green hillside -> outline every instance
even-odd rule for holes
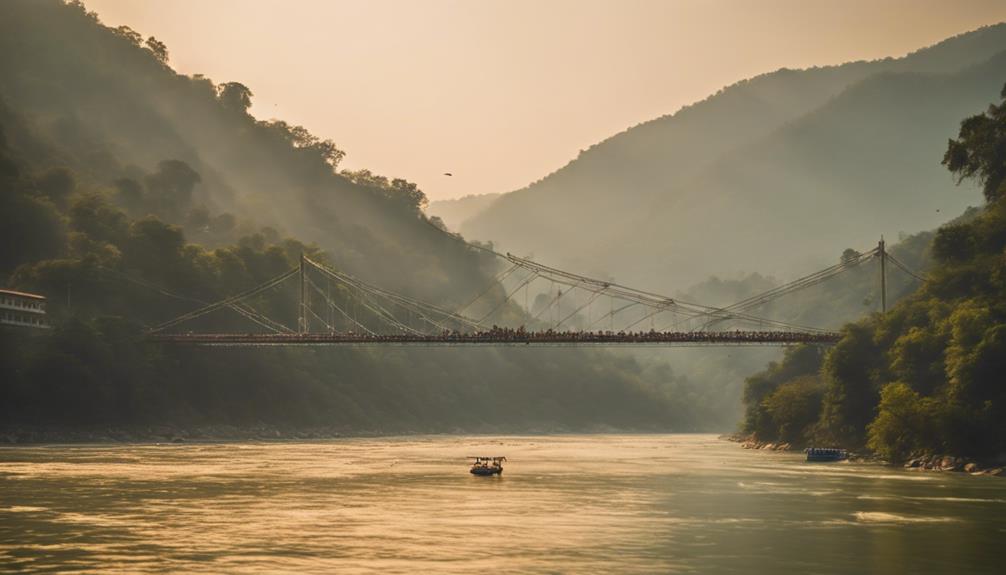
[[[337,165],[345,153],[334,144],[280,120],[258,121],[247,114],[252,91],[238,83],[215,83],[206,77],[177,75],[167,64],[168,49],[128,29],[112,30],[100,25],[82,9],[68,8],[55,1],[25,2],[18,0],[0,6],[0,70],[4,79],[0,96],[46,147],[28,158],[41,165],[64,165],[74,170],[82,181],[105,187],[125,178],[141,182],[164,159],[183,161],[201,177],[183,202],[157,214],[178,225],[201,217],[192,210],[206,209],[214,216],[226,212],[246,221],[249,230],[268,225],[279,232],[319,244],[338,263],[354,273],[406,291],[415,290],[432,299],[475,290],[482,280],[474,257],[421,222],[420,209],[426,198],[412,183],[369,174],[340,172]],[[192,240],[212,242],[200,220],[187,227]],[[386,267],[368,265],[376,259],[394,264]],[[18,146],[17,134],[9,131],[8,138]],[[150,206],[136,206],[138,215]]]
[[[46,294],[54,330],[32,338],[11,330],[0,331],[0,427],[144,427],[151,424],[324,426],[349,432],[588,429],[604,426],[645,429],[701,429],[723,425],[723,415],[706,408],[705,396],[718,393],[675,377],[665,364],[645,365],[627,357],[579,351],[361,349],[201,349],[162,347],[141,342],[144,328],[257,284],[295,265],[301,252],[377,284],[450,307],[491,285],[498,262],[433,227],[421,211],[426,197],[411,183],[362,171],[350,173],[338,168],[344,154],[334,143],[278,120],[259,120],[248,114],[252,91],[240,84],[178,74],[170,68],[169,47],[126,28],[110,29],[76,2],[14,0],[0,3],[0,277],[6,286]],[[269,317],[294,325],[296,298],[257,301]],[[222,312],[198,327],[241,331],[256,328],[239,316]]]
[[[997,25],[961,35],[902,58],[802,70],[781,70],[736,84],[691,107],[630,129],[590,148],[563,168],[524,189],[507,194],[460,227],[467,236],[498,242],[501,247],[588,272],[605,271],[622,281],[666,292],[684,288],[714,273],[726,276],[743,270],[785,277],[826,265],[844,247],[866,248],[882,235],[931,228],[978,200],[971,187],[952,195],[944,193],[951,180],[932,166],[941,153],[939,145],[953,134],[959,118],[996,95],[1006,62],[999,53],[1006,50],[1006,25]],[[840,224],[816,225],[822,212]]]
[[[1006,289],[1003,255],[1006,243],[1006,87],[998,103],[961,123],[958,138],[950,141],[942,163],[957,177],[980,184],[987,202],[982,211],[941,227],[931,239],[933,265],[920,289],[905,298],[887,314],[876,314],[844,327],[842,340],[825,354],[801,348],[788,353],[783,361],[748,379],[745,394],[747,413],[744,428],[763,440],[799,443],[827,443],[869,448],[894,461],[916,456],[948,454],[981,458],[1001,465],[1006,441],[1006,387],[1002,384],[1006,351]]]

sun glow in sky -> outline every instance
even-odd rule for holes
[[[771,0],[767,1],[535,0],[360,0],[174,0],[170,1],[84,0],[108,26],[126,25],[168,44],[171,65],[184,74],[202,73],[219,83],[238,80],[255,92],[252,114],[262,119],[276,118],[303,125],[321,138],[331,138],[349,154],[342,166],[416,181],[432,200],[520,188],[569,162],[580,150],[636,124],[675,111],[741,79],[783,67],[798,68],[901,55],[964,31],[1006,20],[1006,3],[999,0]]]

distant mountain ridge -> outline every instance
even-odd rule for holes
[[[682,289],[712,273],[759,271],[784,277],[835,258],[844,247],[857,247],[881,234],[930,228],[979,199],[976,191],[953,190],[951,180],[939,166],[942,145],[969,111],[994,99],[1006,78],[1006,61],[997,55],[1006,49],[1006,25],[998,24],[954,37],[903,57],[803,70],[781,70],[742,81],[676,113],[635,126],[589,148],[564,167],[525,188],[504,195],[460,226],[463,234],[474,239],[495,241],[502,247],[586,272],[604,272],[666,292]],[[628,252],[654,263],[645,267],[623,263]],[[860,204],[868,190],[873,216],[862,218]],[[723,253],[708,251],[711,238],[727,239]],[[793,222],[812,225],[790,232]],[[809,226],[818,238],[801,236]],[[770,254],[763,267],[752,262]]]
[[[457,230],[461,223],[474,216],[489,207],[502,194],[496,193],[474,194],[452,199],[431,201],[426,209],[426,213],[432,217],[438,217],[449,229]]]
[[[27,158],[41,166],[70,167],[82,182],[100,188],[114,188],[118,180],[141,180],[163,160],[179,161],[198,174],[198,182],[172,222],[181,224],[192,207],[212,216],[228,213],[247,223],[253,232],[264,226],[276,232],[319,244],[343,268],[363,278],[431,299],[461,301],[484,285],[487,273],[457,242],[423,223],[420,208],[425,199],[415,186],[401,179],[383,178],[364,170],[351,174],[337,168],[344,153],[333,143],[280,120],[259,121],[248,114],[253,92],[238,82],[217,83],[199,73],[188,77],[171,69],[168,47],[127,27],[109,28],[80,4],[53,0],[11,0],[0,3],[0,105],[10,110],[50,149],[36,151]],[[11,145],[24,146],[10,130]]]
[[[664,430],[713,430],[731,426],[735,393],[704,380],[691,383],[661,364],[596,350],[550,350],[542,353],[513,348],[237,348],[228,350],[154,345],[142,337],[146,330],[212,301],[221,301],[292,269],[305,254],[388,289],[455,309],[481,291],[485,302],[504,301],[502,290],[485,291],[500,268],[497,259],[431,226],[421,210],[425,197],[412,183],[367,172],[336,170],[343,153],[331,142],[280,120],[261,121],[247,114],[253,94],[242,84],[179,74],[169,66],[168,47],[127,27],[108,28],[79,2],[55,0],[4,0],[0,10],[0,284],[47,296],[51,329],[32,338],[16,331],[0,330],[0,437],[19,430],[130,427],[210,425],[293,428],[318,425],[343,433],[481,432],[609,429]],[[247,303],[258,313],[291,329],[303,315],[314,329],[390,331],[388,315],[417,326],[412,305],[388,308],[337,283],[305,274],[299,288],[281,284]],[[244,332],[258,327],[245,316],[222,309],[177,327],[198,332]],[[299,307],[297,291],[314,305]]]

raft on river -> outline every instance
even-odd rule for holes
[[[811,462],[828,462],[844,460],[848,458],[848,453],[845,449],[829,448],[820,448],[812,447],[805,450],[806,452],[806,461]]]
[[[501,456],[497,457],[489,457],[480,456],[471,458],[475,460],[470,470],[470,474],[482,476],[500,475],[503,472],[502,463],[506,458]]]

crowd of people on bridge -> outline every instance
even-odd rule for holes
[[[769,331],[658,331],[652,329],[648,331],[605,331],[555,330],[551,329],[535,331],[526,330],[524,326],[517,328],[494,326],[490,329],[471,332],[462,332],[454,330],[446,330],[439,335],[441,341],[480,342],[546,343],[550,342],[577,343],[707,343],[724,342],[755,343],[794,342],[816,343],[831,342],[835,340],[835,334],[823,332]]]
[[[490,329],[465,332],[454,330],[445,330],[437,334],[417,334],[413,333],[381,334],[350,332],[311,333],[297,334],[239,334],[171,335],[154,338],[163,340],[194,341],[209,343],[362,343],[444,343],[565,344],[592,343],[599,344],[610,343],[614,344],[631,343],[647,344],[696,343],[735,343],[739,344],[776,343],[832,343],[838,340],[839,334],[830,332],[810,332],[767,330],[759,331],[655,331],[626,331],[528,330],[522,326],[518,328],[494,326]]]

